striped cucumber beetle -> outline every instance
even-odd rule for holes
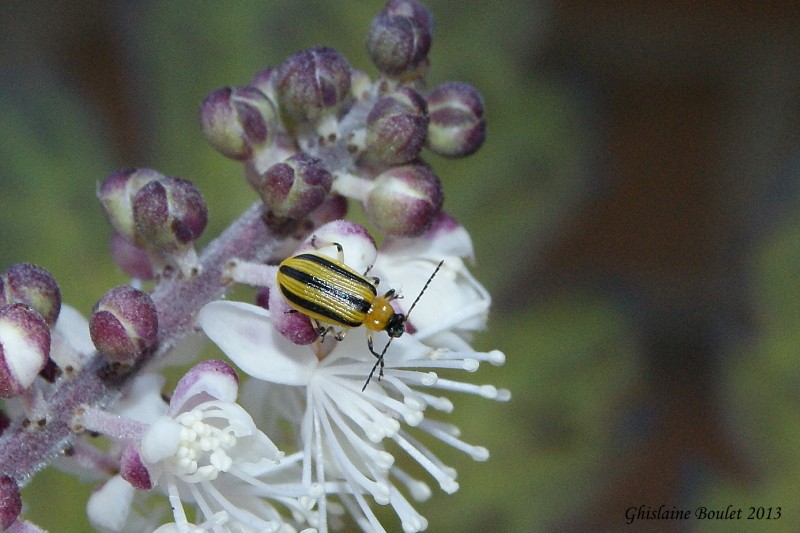
[[[342,245],[334,242],[330,244],[337,248],[337,260],[316,252],[303,253],[287,258],[279,264],[277,275],[278,287],[289,305],[296,311],[311,317],[320,338],[332,332],[336,340],[342,340],[349,329],[362,326],[366,328],[367,344],[370,351],[377,359],[361,391],[366,389],[376,369],[380,367],[378,381],[383,376],[384,356],[393,339],[402,336],[405,331],[405,324],[411,312],[445,261],[440,261],[406,314],[395,312],[390,302],[400,297],[393,288],[378,297],[377,287],[380,279],[366,277],[371,267],[362,275],[345,264]],[[380,354],[373,347],[372,332],[386,331],[390,338]],[[317,250],[316,238],[312,237],[311,245]]]

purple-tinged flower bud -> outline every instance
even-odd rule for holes
[[[59,315],[61,307],[61,296],[59,287],[56,281],[48,271],[36,265],[28,263],[18,263],[9,267],[0,278],[0,300],[3,304],[22,303],[28,305],[38,312],[50,327],[54,326]]]
[[[313,223],[313,227],[317,227],[335,220],[339,220],[345,218],[348,208],[347,199],[341,195],[335,194],[331,194],[326,198],[324,202],[309,214],[308,219]]]
[[[17,303],[0,307],[0,397],[7,398],[18,396],[30,386],[48,361],[51,340],[49,328],[43,318],[33,308],[21,303]]]
[[[202,103],[200,109],[200,118],[204,135],[211,145],[226,157],[237,160],[251,159],[253,152],[269,147],[272,142],[276,126],[277,114],[273,102],[261,91],[254,87],[247,86],[234,88],[226,87],[218,89],[209,94]]]
[[[277,101],[277,97],[276,93],[275,84],[277,69],[273,67],[268,67],[256,73],[251,82],[250,85],[258,89],[270,99],[273,103]]]
[[[150,474],[141,458],[140,454],[136,446],[132,445],[125,448],[120,459],[120,476],[135,488],[141,490],[150,490],[153,486]]]
[[[271,167],[262,174],[257,191],[268,209],[268,224],[277,230],[287,224],[301,219],[322,203],[330,191],[333,179],[331,174],[324,167],[321,161],[306,153],[300,152]]]
[[[374,186],[367,199],[366,210],[371,221],[382,231],[391,235],[410,237],[419,236],[427,230],[440,210],[444,199],[442,187],[438,178],[428,166],[423,164],[410,164],[390,168],[377,177]]]
[[[373,19],[367,38],[367,50],[373,62],[380,71],[391,76],[412,79],[424,76],[427,65],[427,57],[433,37],[434,24],[432,15],[426,6],[415,0],[401,0],[397,1],[389,1],[383,11]]]
[[[0,531],[4,531],[12,525],[17,520],[22,509],[22,502],[19,488],[15,480],[8,476],[4,475],[0,475]]]
[[[333,49],[325,47],[315,47],[294,54],[279,67],[275,80],[279,107],[282,114],[298,122],[315,122],[325,115],[337,112],[341,104],[349,95],[351,79],[350,66],[343,56]]]
[[[121,270],[130,277],[142,280],[152,280],[156,277],[151,258],[147,251],[130,243],[118,234],[114,233],[110,239],[109,246],[111,255],[114,261]]]
[[[99,188],[97,194],[109,222],[118,234],[131,243],[138,244],[136,226],[134,221],[132,204],[134,196],[143,186],[152,181],[164,178],[164,175],[152,169],[144,168],[125,168],[114,172],[107,176]]]
[[[269,287],[263,286],[257,289],[254,303],[258,306],[268,310],[269,309],[269,305],[270,291]]]
[[[486,138],[486,123],[483,116],[484,104],[481,95],[473,86],[460,82],[448,82],[435,88],[427,97],[429,118],[427,145],[432,151],[447,157],[461,157],[469,155],[478,150]]]
[[[138,234],[146,247],[169,251],[175,251],[183,248],[192,243],[202,234],[207,222],[207,208],[201,194],[191,182],[180,178],[166,177],[159,180],[150,182],[139,190],[133,200],[133,215]]]
[[[153,350],[157,343],[158,322],[156,309],[149,295],[144,292],[129,286],[121,286],[110,290],[94,306],[89,326],[92,341],[100,353],[109,361],[131,366],[142,356]]]
[[[374,105],[367,118],[366,150],[369,156],[377,161],[390,165],[396,165],[406,163],[416,158],[425,143],[428,127],[427,107],[424,98],[410,87],[403,87],[379,99]]]
[[[412,19],[420,26],[426,28],[433,33],[434,25],[434,19],[430,9],[418,0],[388,0],[383,11],[389,15],[396,16],[400,16]]]

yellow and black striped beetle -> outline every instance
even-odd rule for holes
[[[362,275],[343,263],[343,247],[338,243],[330,243],[337,248],[338,258],[334,259],[316,252],[302,253],[283,260],[278,267],[277,280],[279,289],[293,310],[309,316],[315,324],[317,334],[322,337],[332,332],[337,340],[342,340],[349,329],[364,325],[366,331],[368,348],[377,360],[363,386],[362,391],[366,388],[376,369],[380,367],[378,380],[383,376],[384,356],[393,339],[401,336],[405,331],[405,324],[411,312],[445,261],[440,261],[406,314],[395,312],[391,304],[392,300],[400,298],[395,290],[391,289],[382,296],[378,296],[377,287],[380,279],[366,277],[371,267]],[[384,331],[391,337],[380,354],[373,349],[372,332]],[[316,248],[316,239],[312,238],[311,244]]]

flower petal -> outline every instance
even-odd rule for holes
[[[441,212],[434,221],[430,229],[420,237],[416,238],[388,237],[383,241],[379,255],[387,255],[393,257],[423,257],[436,260],[449,256],[453,256],[471,260],[474,260],[474,249],[468,232],[449,214]]]
[[[208,360],[200,363],[191,368],[179,381],[170,402],[169,412],[173,414],[192,409],[200,403],[213,399],[225,402],[235,402],[238,394],[238,377],[232,367],[220,360]]]
[[[250,376],[270,382],[291,385],[306,385],[317,366],[317,360],[311,348],[306,346],[297,346],[280,335],[271,324],[269,312],[257,306],[240,302],[216,301],[205,305],[198,314],[197,322],[211,340],[240,368]]]
[[[131,508],[131,503],[136,489],[118,475],[111,478],[98,490],[91,495],[87,503],[87,514],[92,525],[96,528],[117,532],[123,530]]]

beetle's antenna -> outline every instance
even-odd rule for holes
[[[380,366],[381,368],[378,379],[378,381],[383,374],[384,356],[388,348],[395,337],[391,337],[379,355],[372,353],[377,356],[377,360],[370,372],[362,388],[362,392],[364,392],[368,384],[372,378],[376,369]],[[441,260],[438,264],[433,272],[424,285],[414,302],[413,302],[405,316],[405,320],[407,320],[416,304],[427,289],[431,282],[442,266],[445,260]]]
[[[411,313],[414,307],[420,299],[421,297],[427,289],[434,277],[438,272],[442,266],[445,260],[441,260],[436,267],[434,271],[428,279],[415,300],[411,306],[406,314],[406,321]]]

